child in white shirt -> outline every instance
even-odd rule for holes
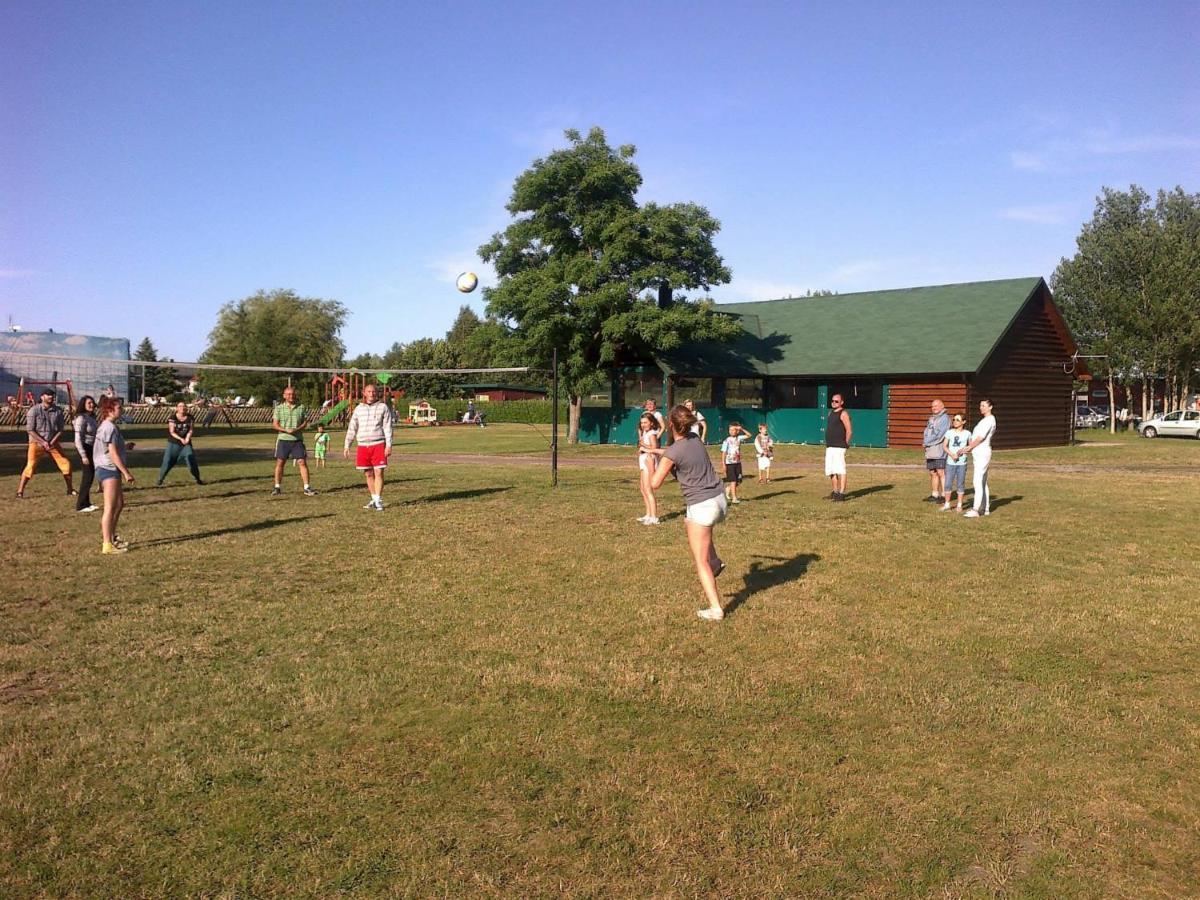
[[[758,432],[754,439],[754,445],[758,466],[758,483],[771,483],[771,474],[770,470],[773,456],[773,441],[769,435],[767,423],[759,423]]]
[[[730,502],[734,504],[740,503],[737,493],[737,488],[742,480],[742,469],[740,444],[751,437],[750,433],[736,421],[729,426],[729,436],[721,443],[721,454],[726,484],[726,495]]]

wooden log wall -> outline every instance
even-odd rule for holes
[[[1073,376],[1063,371],[1063,364],[1071,356],[1061,330],[1055,323],[1051,297],[1047,291],[1031,298],[980,374],[970,380],[968,398],[971,427],[979,420],[978,403],[983,396],[992,400],[998,425],[993,445],[997,449],[1063,445],[1070,442],[1071,430]]]
[[[964,381],[953,382],[943,379],[933,381],[893,381],[889,384],[888,429],[887,443],[889,447],[922,447],[925,426],[931,413],[931,404],[934,399],[942,399],[950,416],[966,411],[968,387]]]

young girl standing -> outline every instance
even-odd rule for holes
[[[657,465],[657,457],[651,451],[658,449],[660,432],[657,420],[652,413],[644,413],[638,421],[638,454],[639,484],[645,507],[645,514],[637,520],[644,525],[659,525],[660,521],[657,515],[657,503],[655,494],[651,484]]]
[[[943,438],[943,447],[946,453],[946,460],[943,511],[949,511],[951,495],[957,488],[958,497],[956,511],[962,512],[967,466],[967,446],[971,438],[971,433],[964,428],[964,416],[955,414],[952,421],[952,427]]]
[[[689,545],[700,582],[709,605],[696,613],[702,619],[716,621],[724,618],[724,610],[715,580],[724,568],[713,541],[713,528],[725,519],[727,507],[724,491],[702,441],[691,429],[696,416],[684,406],[677,406],[670,412],[669,423],[674,442],[667,449],[650,451],[661,459],[650,484],[653,490],[658,490],[674,470],[686,502],[685,525]]]
[[[93,461],[97,478],[103,493],[105,504],[101,519],[102,543],[102,554],[124,553],[129,546],[117,537],[117,528],[124,503],[121,479],[129,485],[135,481],[125,462],[126,444],[115,421],[121,416],[122,404],[118,398],[107,396],[101,398],[99,405],[100,424],[97,429],[93,449]]]
[[[758,432],[754,440],[754,445],[758,466],[758,483],[771,483],[771,465],[773,457],[773,439],[769,436],[767,423],[759,423]]]
[[[93,450],[97,428],[96,411],[96,402],[92,396],[86,395],[79,401],[74,422],[75,445],[81,461],[81,481],[79,489],[76,510],[80,512],[89,513],[96,511],[97,507],[92,503],[90,494],[95,474],[95,468],[93,464]]]

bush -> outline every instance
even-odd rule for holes
[[[549,400],[508,400],[510,401],[476,402],[476,410],[483,413],[488,423],[550,424],[551,420],[552,405]],[[428,401],[438,412],[438,417],[440,422],[461,421],[467,410],[467,400],[455,399],[429,399]],[[559,403],[559,421],[565,425],[567,421],[567,403]],[[397,404],[399,413],[402,418],[407,416],[407,404],[403,398]]]

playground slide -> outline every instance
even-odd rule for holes
[[[327,425],[339,416],[348,406],[349,400],[343,399],[329,409],[327,413],[318,420],[318,424]]]

